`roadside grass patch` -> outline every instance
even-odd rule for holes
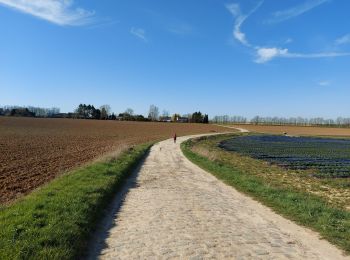
[[[215,154],[218,142],[228,137],[223,136],[219,137],[209,137],[189,140],[181,145],[182,150],[186,157],[194,163],[223,181],[227,184],[234,187],[238,190],[251,196],[265,205],[271,207],[275,212],[284,216],[304,226],[311,228],[316,231],[324,238],[343,249],[350,254],[350,212],[340,207],[331,204],[322,197],[304,191],[282,183],[283,179],[278,182],[278,180],[271,181],[255,174],[250,174],[241,170],[245,167],[249,167],[243,162],[237,162],[237,167],[228,162],[228,158],[221,160],[219,156]],[[200,154],[195,149],[198,145],[202,149],[207,149],[209,150]],[[250,166],[252,171],[257,170],[255,167]],[[205,146],[200,144],[205,142]]]
[[[71,172],[56,179],[48,184],[11,205],[0,209],[0,259],[76,259],[84,256],[89,239],[98,222],[103,216],[104,210],[109,204],[127,176],[131,173],[150,148],[152,144],[143,144],[127,150],[114,159],[98,162]]]

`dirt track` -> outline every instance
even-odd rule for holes
[[[106,240],[103,235],[96,244],[95,253],[100,251],[100,255],[92,255],[91,258],[97,257],[101,259],[166,259],[170,258],[193,259],[225,258],[240,259],[346,259],[339,250],[325,241],[319,239],[316,233],[295,224],[281,217],[252,199],[239,193],[188,161],[183,155],[178,144],[174,144],[172,140],[166,140],[155,145],[134,179],[130,180],[131,185],[117,213],[110,220],[110,224],[105,232]],[[121,196],[115,203],[121,203]],[[179,138],[180,142],[188,138]]]

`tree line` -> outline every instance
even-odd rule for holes
[[[42,118],[48,117],[52,117],[55,115],[60,113],[60,109],[56,107],[50,108],[43,108],[31,106],[2,106],[4,107],[0,107],[0,115],[7,116],[13,116],[34,117],[44,117]]]
[[[110,120],[137,121],[153,121],[172,122],[195,123],[209,123],[209,119],[208,114],[203,114],[199,111],[182,115],[176,113],[172,115],[166,110],[164,110],[161,115],[159,107],[152,105],[149,108],[147,117],[140,114],[135,114],[133,108],[128,108],[123,112],[117,115],[113,113],[110,105],[103,105],[98,108],[90,104],[79,104],[77,108],[72,112],[68,113],[60,113],[60,108],[55,107],[49,108],[44,108],[32,106],[0,106],[0,116],[40,117],[45,118],[66,118],[87,119]],[[241,124],[270,125],[285,125],[308,126],[329,126],[350,127],[350,118],[340,117],[333,119],[327,119],[320,117],[311,118],[297,117],[268,117],[256,116],[250,119],[242,116],[237,116],[222,115],[218,116],[214,116],[210,121],[213,123],[226,124],[230,123]]]
[[[151,121],[172,122],[195,123],[209,123],[209,118],[207,114],[203,114],[199,111],[182,116],[178,114],[174,114],[171,118],[169,112],[164,109],[162,115],[160,115],[160,109],[155,105],[150,105],[147,118],[140,114],[135,114],[133,108],[128,108],[123,112],[118,114],[117,117],[113,112],[111,115],[111,109],[109,105],[105,105],[97,109],[92,105],[80,104],[75,111],[75,118],[92,119],[118,120],[125,121]]]
[[[171,116],[167,110],[163,110],[162,114],[160,114],[160,109],[155,105],[150,105],[148,112],[148,116],[146,117],[140,114],[135,114],[133,108],[128,108],[123,112],[117,115],[113,113],[110,105],[104,105],[97,107],[91,104],[85,104],[81,103],[75,108],[73,112],[65,113],[60,113],[60,108],[44,108],[29,106],[0,106],[0,116],[36,117],[53,118],[67,118],[82,119],[105,120],[137,121],[151,121],[172,122],[195,123],[209,123],[209,118],[207,114],[202,114],[200,111],[183,115],[178,114],[174,114]]]
[[[240,116],[232,116],[225,115],[221,116],[214,116],[211,122],[216,123],[226,124],[230,123],[243,124],[268,125],[284,125],[307,126],[343,126],[350,127],[350,118],[339,117],[335,119],[325,119],[321,117],[310,118],[298,117],[288,117],[290,118],[282,117],[268,117],[256,116],[249,120],[247,118]]]
[[[103,105],[99,108],[95,108],[95,106],[90,104],[86,105],[87,104],[79,104],[79,106],[75,109],[73,117],[75,118],[86,119],[93,119],[106,120],[110,119],[111,120],[116,119],[115,113],[111,113],[111,107],[108,105]]]

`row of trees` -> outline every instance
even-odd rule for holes
[[[199,111],[194,113],[193,113],[189,119],[189,122],[194,123],[205,123],[205,124],[209,123],[209,118],[207,114],[203,114]]]
[[[142,115],[140,115],[134,114],[134,110],[130,108],[127,108],[124,113],[120,113],[117,118],[118,120],[129,121],[151,121],[147,118],[146,118]]]
[[[248,122],[247,118],[240,116],[232,116],[224,115],[222,116],[214,116],[212,120],[210,120],[214,123],[226,124],[227,123],[237,123],[244,124]]]
[[[60,113],[60,109],[55,107],[51,108],[44,108],[29,106],[3,106],[5,107],[0,107],[0,115],[11,116],[16,116],[37,117],[52,117],[55,115]]]
[[[146,119],[143,115],[135,115],[133,109],[129,108],[123,113],[119,114],[117,118],[117,119],[121,120],[136,121],[161,121],[168,122],[172,121],[173,122],[180,122],[203,123],[209,123],[209,118],[207,114],[203,114],[200,112],[196,112],[192,114],[191,113],[186,115],[182,116],[179,114],[175,114],[171,117],[169,112],[167,110],[163,110],[162,114],[160,115],[160,108],[154,105],[151,105],[149,109],[148,115]]]
[[[279,117],[265,117],[255,116],[255,117],[251,119],[251,123],[256,124],[278,125],[293,125],[306,126],[310,125],[325,126],[350,126],[350,118],[345,118],[339,117],[336,119],[325,119],[321,117],[312,118],[294,117],[287,118]]]
[[[266,117],[256,116],[249,120],[247,118],[240,116],[232,116],[225,115],[221,116],[215,116],[211,121],[214,123],[223,123],[221,124],[229,123],[233,123],[244,124],[248,123],[252,124],[273,125],[285,125],[308,126],[315,125],[320,126],[350,126],[350,118],[339,117],[336,119],[325,119],[321,117],[312,118],[294,117],[284,118],[286,117]]]
[[[116,119],[116,117],[113,112],[111,115],[111,107],[108,105],[104,105],[99,108],[96,108],[92,105],[80,104],[76,110],[75,108],[75,117],[77,118],[90,119],[100,119],[104,120],[111,119],[111,120]]]
[[[150,106],[147,117],[138,114],[134,114],[134,109],[128,108],[117,116],[111,112],[111,107],[108,105],[104,105],[96,109],[93,105],[80,104],[73,113],[60,113],[60,109],[55,107],[51,108],[43,108],[31,106],[23,107],[25,106],[0,106],[0,115],[11,116],[38,117],[59,117],[72,118],[91,119],[114,120],[141,121],[187,122],[194,123],[209,123],[209,119],[207,114],[202,114],[200,111],[183,115],[178,114],[174,114],[171,116],[167,110],[164,110],[160,116],[160,110],[157,106],[153,105]],[[220,116],[214,116],[211,122],[224,124],[229,123],[248,124],[281,125],[292,125],[307,126],[311,125],[324,126],[329,126],[350,127],[350,118],[339,117],[335,119],[325,119],[321,117],[312,118],[294,117],[284,118],[286,117],[266,117],[256,116],[249,120],[245,117],[241,116],[233,116],[224,115]]]
[[[116,119],[120,120],[131,121],[157,121],[159,118],[159,109],[157,106],[153,105],[150,106],[148,117],[146,118],[142,115],[134,114],[134,109],[128,108],[122,113],[117,116],[113,113],[111,113],[111,107],[108,105],[104,105],[99,108],[96,108],[92,105],[80,104],[76,110],[75,108],[74,114],[75,114],[74,118],[91,119],[116,120]]]

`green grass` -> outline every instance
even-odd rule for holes
[[[320,233],[322,237],[346,251],[348,253],[350,253],[350,213],[343,209],[334,207],[321,198],[311,194],[298,191],[292,188],[287,188],[267,182],[257,176],[243,173],[235,167],[219,160],[211,160],[192,151],[192,146],[202,141],[197,141],[189,140],[181,145],[182,150],[186,157],[194,163],[223,181],[227,184],[233,186],[238,190],[251,196],[262,203],[272,208],[276,212],[300,224],[310,228]]]
[[[94,230],[98,222],[103,216],[103,211],[111,201],[123,182],[149,150],[151,144],[145,144],[134,147],[123,153],[117,158],[95,163],[72,172],[56,179],[45,186],[7,207],[3,207],[0,212],[0,259],[74,259],[82,257],[82,252],[86,252],[86,248],[91,234]]]

